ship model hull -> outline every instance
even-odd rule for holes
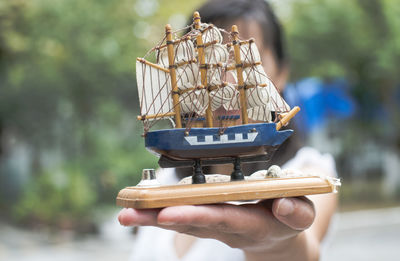
[[[145,141],[145,146],[149,151],[168,158],[171,162],[176,161],[183,161],[199,159],[203,160],[236,157],[249,157],[271,153],[291,135],[293,131],[289,130],[277,131],[275,123],[259,123],[255,124],[249,124],[237,126],[227,127],[221,135],[221,128],[191,128],[189,134],[185,133],[185,129],[172,129],[151,131],[146,134]]]

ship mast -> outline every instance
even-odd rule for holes
[[[203,87],[207,88],[207,65],[205,64],[204,47],[203,39],[202,38],[202,34],[200,30],[201,28],[201,19],[199,13],[200,12],[195,11],[193,17],[194,15],[194,21],[195,29],[199,30],[199,32],[196,38],[196,42],[198,55],[199,65],[200,63],[201,83]],[[206,112],[206,123],[207,127],[213,127],[213,123],[212,112],[211,103],[209,102]]]
[[[181,117],[179,102],[179,98],[178,89],[176,78],[176,73],[175,68],[177,67],[174,62],[175,59],[174,54],[174,47],[172,39],[171,27],[168,23],[165,27],[166,33],[166,39],[168,55],[169,69],[169,70],[171,81],[172,90],[173,108],[175,115],[175,120],[176,128],[182,128]]]
[[[240,103],[242,120],[242,124],[248,124],[247,103],[245,89],[243,75],[243,65],[241,60],[240,51],[240,46],[238,34],[239,34],[238,29],[236,25],[232,25],[232,29],[233,45],[234,49],[235,65],[237,74],[238,82],[238,88],[240,96]]]

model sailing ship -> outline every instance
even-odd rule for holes
[[[199,14],[195,13],[191,30],[183,36],[174,38],[169,25],[166,26],[166,36],[163,42],[151,50],[156,53],[157,63],[153,64],[141,58],[137,59],[136,68],[141,114],[138,118],[143,121],[145,132],[145,146],[150,150],[161,155],[160,166],[171,167],[198,164],[205,160],[209,164],[234,161],[240,164],[238,159],[248,160],[263,159],[292,134],[291,130],[278,131],[298,111],[298,107],[291,110],[264,71],[258,49],[253,40],[241,41],[236,25],[230,34],[210,24],[201,23]],[[172,129],[149,131],[156,120],[170,118],[176,128]],[[205,179],[199,172],[194,175],[194,183],[202,183]],[[244,179],[242,174],[232,176],[233,180]],[[224,44],[221,32],[227,34],[228,41]],[[280,117],[289,112],[284,118]]]
[[[138,118],[144,125],[145,148],[160,156],[159,165],[163,167],[184,167],[193,166],[194,172],[191,180],[195,184],[205,183],[206,179],[202,171],[202,166],[220,164],[233,163],[235,168],[229,180],[237,182],[244,179],[241,169],[241,163],[246,162],[268,161],[278,147],[292,134],[293,130],[280,130],[299,111],[299,107],[290,108],[266,74],[261,63],[261,58],[254,39],[246,40],[240,39],[237,26],[233,25],[230,33],[211,24],[201,23],[199,12],[194,12],[193,24],[173,33],[170,25],[165,26],[165,38],[143,58],[138,58],[136,64],[136,73],[141,114]],[[129,206],[126,202],[138,200],[131,189],[128,194],[121,191],[117,201],[124,206]],[[152,130],[158,121],[165,119],[171,120],[173,128],[157,130]],[[225,197],[224,200],[241,199],[253,199],[254,195],[249,197]],[[157,62],[153,63],[145,59],[149,54],[153,54]],[[144,171],[144,176],[155,178],[152,172]],[[215,199],[210,201],[201,200],[197,203],[209,203],[221,201]],[[176,35],[183,30],[188,31],[182,36]],[[157,198],[158,203],[166,198]],[[205,193],[198,194],[204,199]],[[235,183],[235,187],[241,184]]]

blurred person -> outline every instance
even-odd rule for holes
[[[125,226],[140,226],[132,256],[132,260],[264,260],[319,260],[320,246],[329,226],[330,220],[336,208],[336,196],[331,194],[303,197],[274,199],[261,201],[256,204],[247,204],[239,205],[221,204],[190,206],[178,206],[146,210],[122,209],[118,217],[121,224]],[[269,4],[263,0],[211,0],[198,9],[200,13],[202,21],[229,30],[231,25],[236,24],[243,39],[254,37],[262,58],[262,62],[266,72],[281,92],[285,86],[289,71],[281,27]],[[269,164],[279,164],[286,168],[293,168],[301,170],[316,171],[324,175],[336,176],[335,164],[331,155],[323,155],[314,149],[300,146],[295,134],[280,147]],[[157,173],[162,184],[175,184],[181,177],[191,175],[192,170],[161,169]],[[242,170],[249,175],[259,169],[264,169],[268,166],[261,164],[251,164]],[[213,173],[230,174],[232,170],[225,166],[214,166],[209,171]]]

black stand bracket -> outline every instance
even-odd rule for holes
[[[235,181],[244,180],[244,176],[242,172],[241,165],[241,163],[240,158],[236,158],[234,162],[234,169],[231,175],[231,181]]]
[[[196,159],[194,164],[193,166],[193,170],[192,183],[195,184],[201,184],[206,183],[205,175],[204,175],[202,171],[201,161],[200,159]]]

